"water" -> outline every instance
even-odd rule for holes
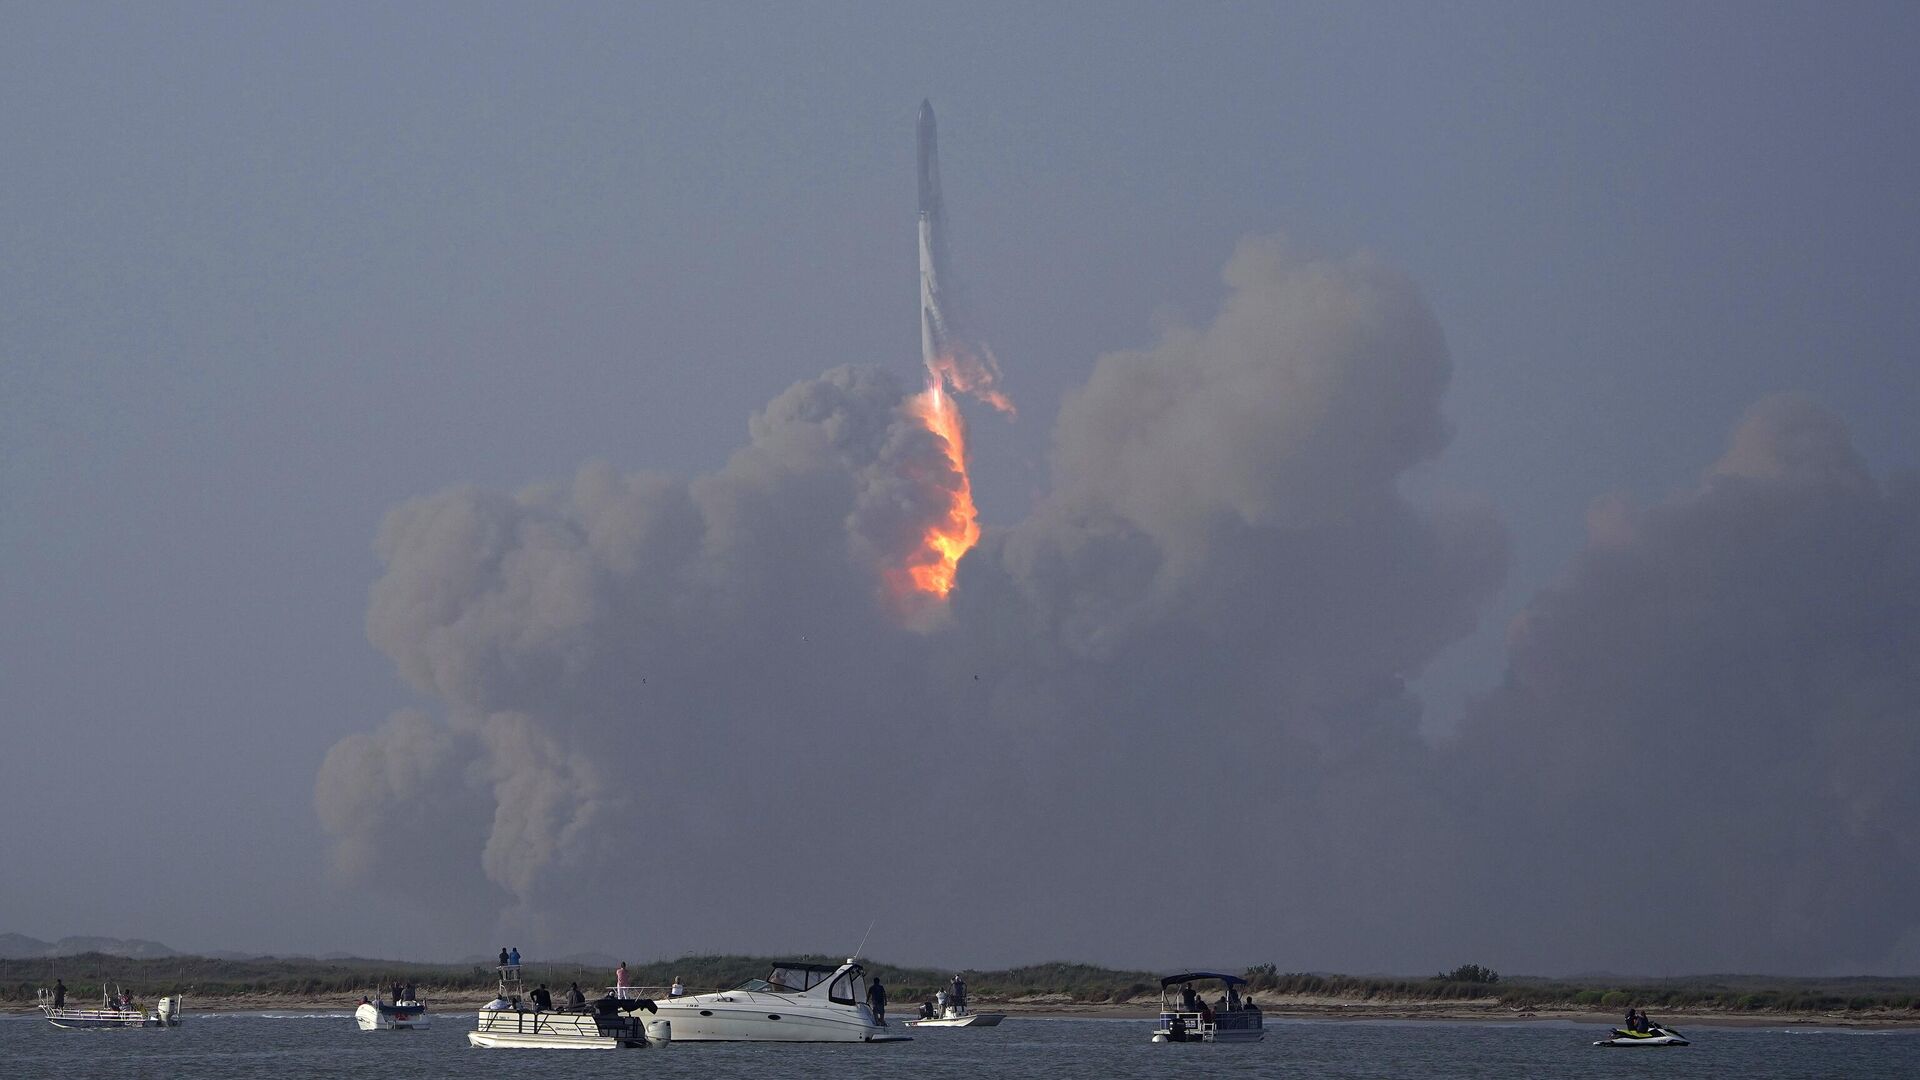
[[[1010,1019],[995,1029],[917,1030],[913,1042],[888,1044],[678,1044],[662,1050],[588,1051],[484,1050],[467,1046],[471,1015],[440,1013],[428,1032],[359,1032],[347,1010],[289,1010],[264,1013],[189,1013],[184,1027],[170,1030],[60,1031],[36,1016],[0,1018],[0,1076],[12,1080],[219,1080],[260,1077],[365,1080],[430,1077],[588,1080],[597,1077],[727,1078],[826,1077],[860,1080],[1098,1077],[1120,1080],[1197,1077],[1366,1078],[1660,1078],[1920,1078],[1920,1032],[1801,1031],[1683,1026],[1691,1047],[1611,1049],[1588,1045],[1605,1032],[1599,1026],[1552,1022],[1505,1024],[1437,1022],[1270,1020],[1265,1042],[1245,1045],[1152,1045],[1150,1020]]]

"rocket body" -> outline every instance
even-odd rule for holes
[[[934,370],[935,362],[941,351],[945,332],[940,312],[938,281],[933,254],[933,224],[930,215],[923,210],[918,217],[920,295],[923,360],[929,370]]]
[[[936,124],[930,102],[923,99],[917,124],[918,188],[918,238],[923,360],[930,372],[935,369],[937,359],[946,348],[947,328],[941,305],[940,268],[943,262],[943,213],[939,179]]]
[[[936,123],[930,101],[923,99],[917,122],[917,147],[919,192],[918,209],[922,214],[929,214],[938,219],[941,213]]]

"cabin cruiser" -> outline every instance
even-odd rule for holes
[[[425,1029],[431,1026],[424,1001],[415,997],[403,997],[392,1001],[364,998],[354,1012],[360,1031]]]
[[[729,990],[657,1001],[660,1018],[670,1020],[675,1041],[880,1042],[910,1039],[875,1017],[865,1002],[868,986],[862,966],[853,957],[837,966],[787,961],[774,962],[766,978],[753,978]]]
[[[1650,1025],[1647,1031],[1636,1031],[1618,1028],[1612,1029],[1611,1037],[1594,1042],[1594,1046],[1688,1046],[1690,1042],[1675,1030],[1656,1024]]]
[[[64,1028],[162,1028],[180,1026],[183,997],[178,994],[160,997],[151,1010],[134,1002],[130,994],[120,990],[109,990],[103,987],[102,1004],[97,1007],[69,1006],[64,1001],[64,993],[58,997],[51,991],[44,989],[39,990],[38,1007],[53,1025]]]
[[[497,996],[479,1010],[476,1029],[467,1035],[471,1046],[490,1048],[611,1049],[667,1045],[671,1039],[671,1026],[665,1019],[641,1019],[638,1011],[656,1012],[654,1001],[612,994],[578,1006],[545,1009],[524,996],[519,965],[503,966]]]
[[[1243,999],[1240,989],[1246,980],[1230,974],[1197,971],[1168,976],[1161,980],[1162,993],[1160,1025],[1152,1034],[1153,1043],[1182,1042],[1256,1042],[1264,1039],[1263,1014],[1251,1000]],[[1224,992],[1210,1005],[1203,994],[1215,982],[1221,984]]]

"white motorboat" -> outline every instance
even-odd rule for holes
[[[1688,1046],[1691,1042],[1675,1030],[1659,1025],[1653,1025],[1646,1031],[1642,1032],[1616,1028],[1612,1030],[1610,1038],[1595,1041],[1593,1045],[1621,1047],[1640,1046]]]
[[[356,1009],[355,1018],[362,1031],[385,1030],[403,1030],[426,1029],[431,1025],[424,1001],[416,999],[408,999],[389,1002],[382,1000],[363,999]]]
[[[497,997],[478,1011],[476,1029],[467,1035],[470,1046],[492,1048],[579,1049],[617,1049],[667,1045],[671,1039],[671,1025],[664,1018],[641,1019],[637,1010],[655,1011],[655,1004],[648,999],[608,997],[575,1007],[543,1008],[522,997],[518,966],[503,968]]]
[[[853,958],[838,966],[783,961],[774,964],[765,979],[750,979],[734,989],[657,1001],[660,1018],[670,1020],[675,1041],[877,1042],[903,1041],[911,1037],[875,1018],[865,1002],[867,985],[862,966]]]
[[[998,1025],[1006,1016],[1002,1013],[977,1013],[963,1006],[959,1007],[949,1005],[935,1016],[932,1009],[915,1018],[904,1021],[908,1026],[921,1027],[989,1027]]]
[[[54,993],[45,989],[40,989],[38,1007],[53,1025],[64,1028],[155,1028],[178,1027],[182,1020],[183,997],[179,994],[160,997],[151,1009],[133,1002],[128,994],[103,988],[103,1003],[98,1007],[69,1006],[62,1000],[57,1003]]]
[[[1155,1043],[1184,1042],[1256,1042],[1264,1039],[1263,1014],[1250,1000],[1243,1000],[1239,990],[1246,982],[1238,976],[1213,972],[1189,972],[1162,978],[1162,1005],[1159,1027],[1153,1032],[1151,1041]],[[1219,999],[1211,1006],[1194,986],[1216,981],[1224,987]]]

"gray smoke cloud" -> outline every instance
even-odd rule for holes
[[[1539,594],[1511,627],[1509,678],[1470,715],[1458,757],[1471,851],[1480,856],[1493,839],[1526,858],[1477,857],[1492,924],[1470,932],[1487,945],[1502,937],[1526,964],[1560,968],[1598,954],[1631,971],[1755,969],[1813,972],[1878,969],[1916,923],[1910,898],[1920,892],[1920,786],[1920,486],[1911,474],[1879,481],[1864,467],[1839,419],[1802,398],[1776,397],[1756,405],[1696,488],[1647,508],[1615,495],[1594,504],[1589,545],[1559,583]]]
[[[885,372],[845,367],[789,389],[750,422],[748,442],[718,471],[688,480],[588,464],[572,480],[516,492],[452,490],[398,507],[382,527],[368,634],[440,713],[407,712],[336,747],[319,774],[315,801],[343,876],[373,887],[463,888],[491,905],[459,916],[537,947],[834,951],[853,946],[869,922],[882,957],[984,965],[1064,957],[1140,964],[1274,960],[1287,967],[1419,971],[1468,959],[1512,968],[1766,966],[1872,954],[1913,921],[1887,899],[1914,885],[1915,850],[1892,823],[1913,817],[1914,719],[1914,483],[1870,477],[1837,422],[1800,402],[1762,406],[1697,490],[1650,509],[1607,500],[1595,508],[1591,549],[1518,620],[1508,682],[1476,704],[1454,743],[1429,746],[1406,681],[1475,625],[1508,563],[1506,533],[1487,505],[1412,502],[1398,488],[1407,471],[1443,450],[1449,357],[1434,318],[1406,278],[1368,256],[1329,258],[1256,237],[1228,261],[1222,307],[1205,325],[1170,328],[1152,348],[1104,356],[1056,421],[1050,490],[1026,519],[989,532],[963,561],[944,618],[904,625],[882,582],[913,550],[956,479],[939,446],[903,407],[909,390]],[[433,857],[411,858],[389,822],[460,812]]]
[[[1114,933],[1169,935],[1150,906],[1130,904],[1115,923],[1083,916],[1138,888],[1142,863],[1199,873],[1254,850],[1249,890],[1325,895],[1310,911],[1355,910],[1338,897],[1379,883],[1378,862],[1359,853],[1394,832],[1396,795],[1424,782],[1408,675],[1471,625],[1505,568],[1505,535],[1485,507],[1420,510],[1396,494],[1396,477],[1444,446],[1439,407],[1450,365],[1438,328],[1408,281],[1369,258],[1322,259],[1266,238],[1245,243],[1226,269],[1227,301],[1209,326],[1171,330],[1156,348],[1104,357],[1058,421],[1052,494],[1030,519],[993,533],[963,561],[948,615],[934,627],[901,625],[881,583],[910,554],[955,478],[938,445],[903,408],[905,389],[885,372],[845,368],[791,388],[751,422],[748,443],[720,471],[686,481],[589,464],[570,482],[510,493],[465,488],[418,500],[391,513],[376,545],[387,570],[373,590],[368,634],[413,685],[445,704],[438,728],[411,712],[335,748],[315,795],[345,873],[442,873],[389,850],[383,823],[481,794],[482,837],[461,847],[519,926],[563,899],[662,889],[697,898],[658,947],[844,947],[815,940],[878,916],[924,950],[1014,961],[1052,955],[1123,956]],[[891,842],[877,827],[891,814],[957,834],[933,845]],[[961,931],[926,898],[957,896],[995,915]],[[1323,824],[1275,842],[1273,813]],[[1193,938],[1208,950],[1267,947],[1251,926],[1241,942]],[[1292,946],[1342,938],[1301,920]],[[1298,859],[1316,866],[1312,887],[1293,880]],[[764,903],[768,881],[799,903]]]

